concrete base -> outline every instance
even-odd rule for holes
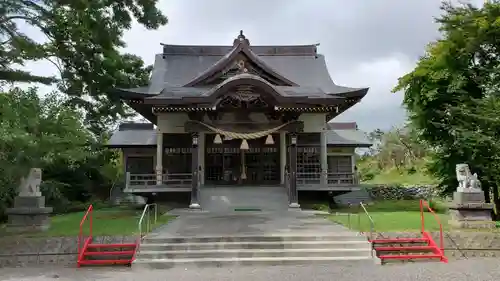
[[[44,196],[39,196],[35,197],[29,196],[19,196],[14,199],[14,207],[6,210],[8,217],[8,222],[6,230],[9,232],[21,232],[44,231],[49,229],[50,225],[50,215],[54,209],[50,207],[45,207],[45,200]]]
[[[496,227],[496,222],[489,220],[491,221],[478,221],[480,220],[474,221],[470,221],[464,220],[460,221],[454,220],[449,220],[448,223],[452,228],[471,229],[495,229]]]
[[[485,203],[484,191],[475,191],[473,192],[454,192],[453,197],[453,203],[449,206],[451,218],[449,222],[449,225],[456,228],[465,228],[469,229],[480,228],[495,228],[495,224],[491,219],[491,211],[493,208],[493,204]]]
[[[201,208],[200,204],[196,203],[193,203],[189,205],[189,208],[192,209],[201,209]]]
[[[475,191],[473,192],[454,192],[453,195],[453,204],[462,205],[460,204],[475,203],[484,203],[485,201],[485,196],[483,191]]]
[[[290,203],[289,206],[290,209],[300,209],[300,204],[296,203]]]

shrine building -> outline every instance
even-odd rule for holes
[[[346,191],[360,189],[355,167],[355,148],[372,146],[364,133],[357,129],[356,123],[327,123],[362,99],[368,93],[368,88],[353,88],[336,85],[329,75],[323,55],[317,53],[317,45],[269,46],[253,46],[241,32],[231,46],[207,46],[163,45],[163,52],[156,55],[149,86],[130,89],[116,89],[115,93],[127,104],[151,123],[122,123],[112,136],[107,146],[122,150],[124,158],[125,182],[124,192],[141,195],[177,192],[191,194],[191,207],[199,208],[198,194],[205,188],[221,186],[283,186],[288,192],[290,207],[298,206],[297,201],[302,191]]]

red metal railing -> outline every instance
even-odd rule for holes
[[[80,226],[78,240],[78,262],[80,262],[84,257],[85,251],[92,240],[92,236],[93,214],[93,207],[94,206],[90,205],[80,223]],[[87,238],[85,240],[83,237],[83,227],[88,218],[89,224],[89,233]]]
[[[439,247],[436,246],[438,245],[429,245],[431,246],[435,246],[440,250],[440,254],[444,256],[444,240],[443,227],[438,215],[435,212],[429,205],[428,202],[424,201],[425,200],[420,200],[421,225],[421,232],[424,237],[429,238],[429,242],[430,241],[434,242],[430,234],[425,229],[424,207],[426,207],[431,214],[432,212],[432,214],[439,225],[440,232],[439,233]]]

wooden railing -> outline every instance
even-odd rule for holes
[[[192,181],[192,174],[190,173],[180,173],[172,174],[174,173],[170,174],[164,174],[163,177],[163,184],[168,185],[191,185]]]
[[[126,186],[135,188],[157,186],[157,181],[155,174],[132,174],[128,171],[126,174]],[[162,184],[168,186],[187,186],[191,185],[192,179],[192,173],[170,173],[168,174],[163,174],[162,179]]]
[[[358,176],[354,173],[297,173],[297,185],[308,185],[321,184],[321,178],[326,176],[326,183],[329,185],[350,185],[359,184]]]

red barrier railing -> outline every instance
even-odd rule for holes
[[[92,235],[93,213],[93,207],[94,206],[90,205],[80,223],[80,226],[78,240],[78,261],[82,261],[85,251],[92,240]],[[89,231],[88,238],[84,239],[83,236],[83,227],[87,219],[88,219],[89,223]]]
[[[435,212],[429,205],[427,201],[421,200],[420,199],[421,224],[421,231],[424,236],[429,236],[426,238],[430,238],[430,241],[434,241],[433,240],[431,236],[427,231],[426,233],[425,228],[424,207],[426,207],[430,213],[432,213],[435,219],[439,225],[440,232],[439,233],[439,246],[440,254],[444,256],[444,240],[443,227],[438,215]]]

